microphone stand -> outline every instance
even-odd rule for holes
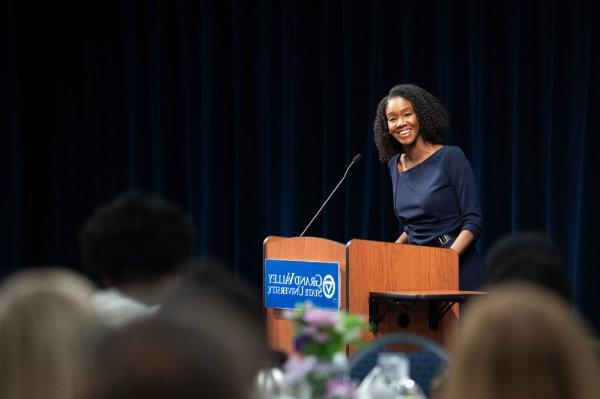
[[[362,154],[357,154],[347,168],[343,176],[317,212],[305,228],[300,235],[301,238],[306,232],[323,209],[330,200],[335,192],[336,192],[345,179],[351,167],[358,161],[362,158]]]

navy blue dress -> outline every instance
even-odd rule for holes
[[[394,207],[402,229],[408,234],[409,244],[426,245],[434,243],[437,238],[448,233],[458,234],[460,230],[466,229],[472,232],[476,238],[482,234],[482,215],[474,176],[469,162],[460,148],[446,145],[421,163],[402,173],[398,171],[397,165],[400,154],[395,155],[388,161],[393,187]],[[461,290],[477,290],[481,287],[483,273],[481,260],[472,244],[460,257],[459,272],[459,286]],[[449,241],[443,246],[449,248],[453,241]]]

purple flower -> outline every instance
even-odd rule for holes
[[[311,341],[312,337],[310,335],[306,334],[301,334],[296,337],[294,341],[294,347],[295,351],[301,351],[307,343]]]
[[[292,354],[288,359],[284,365],[284,379],[287,384],[293,384],[300,381],[304,379],[307,374],[312,371],[317,364],[317,359],[313,356],[302,357]]]
[[[313,325],[305,325],[302,330],[303,335],[308,336],[318,343],[322,343],[326,342],[329,338],[329,334],[320,330],[317,326]]]
[[[339,318],[339,312],[334,312],[319,310],[308,308],[304,313],[302,319],[306,323],[312,325],[323,327],[332,326],[336,323]]]
[[[326,393],[325,397],[328,399],[341,399],[352,398],[358,386],[358,384],[354,381],[333,379],[327,382],[326,389]]]

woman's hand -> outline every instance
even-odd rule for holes
[[[404,244],[408,243],[408,236],[406,232],[403,232],[395,242],[395,243],[399,243]]]
[[[474,234],[470,231],[465,229],[461,231],[454,242],[450,248],[458,252],[459,256],[463,254],[466,249],[472,244],[475,238]]]

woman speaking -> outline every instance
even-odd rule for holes
[[[388,163],[392,181],[394,208],[400,223],[402,232],[396,242],[454,249],[459,255],[459,286],[461,290],[474,290],[479,288],[482,280],[482,264],[473,243],[482,232],[482,216],[474,176],[469,162],[460,148],[444,144],[444,136],[449,127],[449,116],[446,110],[432,94],[415,85],[404,84],[393,87],[378,105],[374,125],[374,140],[379,152],[380,160]]]

